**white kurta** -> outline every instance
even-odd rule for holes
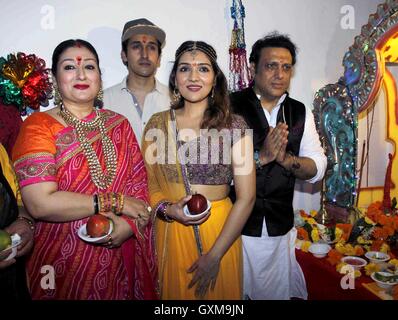
[[[244,265],[244,296],[254,300],[266,299],[273,300],[286,300],[292,297],[307,299],[307,292],[305,280],[302,270],[296,259],[295,252],[295,243],[297,234],[297,230],[293,227],[286,235],[275,237],[269,237],[267,232],[265,220],[264,220],[261,237],[242,236]],[[316,130],[314,119],[312,112],[306,108],[306,117],[304,131],[298,156],[311,158],[315,162],[317,169],[317,174],[306,182],[314,183],[322,179],[326,169],[327,161]],[[265,109],[263,109],[268,122],[270,126],[275,127],[279,110],[282,103],[286,97],[284,94],[270,113]]]
[[[244,296],[254,300],[287,300],[293,297],[307,299],[307,292],[305,280],[302,270],[295,257],[295,243],[297,232],[298,231],[294,228],[285,235],[276,237],[269,237],[267,231],[266,226],[264,221],[261,237],[242,236],[243,245],[244,271]]]

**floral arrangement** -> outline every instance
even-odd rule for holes
[[[5,104],[13,105],[17,106],[22,115],[26,114],[28,108],[35,110],[39,109],[40,105],[47,106],[48,100],[52,98],[52,85],[49,75],[49,71],[46,67],[45,61],[33,54],[27,55],[19,51],[17,54],[10,54],[5,58],[0,56],[0,96]]]
[[[368,251],[380,251],[389,254],[392,259],[388,262],[395,265],[398,269],[398,261],[391,252],[390,245],[396,245],[398,237],[398,214],[395,208],[396,202],[395,197],[391,202],[391,206],[386,208],[385,204],[380,201],[375,202],[370,205],[365,212],[361,212],[359,219],[353,225],[349,224],[337,224],[329,226],[325,226],[316,222],[315,217],[317,212],[313,210],[308,215],[305,211],[300,210],[298,219],[296,216],[296,224],[298,232],[296,246],[300,248],[302,251],[307,252],[312,242],[324,241],[334,245],[334,248],[328,252],[327,260],[330,264],[336,266],[336,269],[339,273],[344,265],[340,260],[344,255],[357,256],[362,256]],[[367,275],[380,270],[380,264],[369,263],[364,269]],[[355,270],[355,277],[361,276],[360,270]]]
[[[381,201],[376,201],[369,206],[363,218],[363,221],[358,220],[356,226],[360,237],[373,240],[373,250],[377,250],[383,243],[395,244],[398,239],[398,216],[396,208],[395,210],[396,202],[394,197],[390,208],[386,208]],[[357,238],[358,242],[362,240],[361,238]]]
[[[309,247],[313,242],[317,242],[321,240],[328,243],[341,243],[347,241],[351,231],[353,225],[340,223],[332,225],[327,226],[319,223],[315,220],[315,216],[317,215],[317,211],[311,210],[308,215],[304,210],[300,210],[299,215],[296,219],[295,224],[297,227],[298,234],[297,236],[298,240],[297,245],[303,251],[307,252]]]
[[[347,224],[323,225],[316,222],[315,218],[318,213],[314,209],[308,214],[302,210],[295,217],[295,225],[298,231],[296,246],[307,253],[312,243],[322,240],[330,244],[334,244],[334,248],[328,252],[327,260],[331,265],[336,266],[336,271],[342,274],[348,273],[348,269],[344,267],[345,263],[341,261],[344,255],[355,256],[360,256],[364,255],[366,251],[379,251],[389,254],[390,258],[388,264],[368,263],[364,268],[366,275],[370,276],[372,273],[382,271],[386,268],[392,268],[394,274],[398,272],[398,260],[391,251],[391,247],[398,249],[398,216],[397,201],[394,197],[391,201],[392,154],[389,154],[389,163],[387,167],[384,186],[383,201],[377,201],[372,203],[363,213],[356,208],[352,208],[356,215],[354,224]],[[398,286],[395,286],[391,293],[393,299],[398,301]],[[354,269],[354,277],[360,277],[361,273],[358,269]]]

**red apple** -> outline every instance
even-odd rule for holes
[[[199,194],[194,194],[187,204],[190,214],[195,215],[200,214],[206,210],[207,208],[207,200],[203,195]]]
[[[90,217],[87,222],[86,228],[87,234],[91,237],[95,238],[100,237],[105,235],[109,232],[110,228],[110,220],[106,217],[102,215],[97,214]]]

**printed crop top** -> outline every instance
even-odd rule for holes
[[[201,134],[195,139],[185,142],[180,139],[180,155],[184,155],[185,159],[179,159],[186,165],[187,173],[190,184],[211,185],[217,185],[230,184],[233,178],[232,161],[232,145],[251,132],[243,118],[237,115],[233,115],[231,128],[219,130],[213,129],[205,130],[201,130]]]

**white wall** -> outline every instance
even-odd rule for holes
[[[164,29],[167,35],[161,66],[158,72],[158,78],[166,84],[175,50],[185,40],[204,40],[214,46],[219,56],[220,67],[228,74],[228,51],[232,26],[230,15],[231,0],[94,0],[29,0],[0,0],[0,18],[2,29],[0,40],[0,55],[3,56],[11,52],[21,51],[27,53],[34,53],[44,59],[50,68],[51,63],[50,58],[53,50],[58,43],[69,38],[82,38],[91,42],[98,49],[103,76],[104,88],[120,81],[126,71],[120,59],[120,41],[121,31],[126,21],[141,17],[146,17]],[[269,31],[276,30],[289,34],[300,49],[296,68],[290,91],[291,96],[311,107],[314,93],[324,85],[336,82],[343,72],[341,64],[342,59],[363,24],[367,23],[369,14],[376,12],[377,0],[242,0],[246,10],[245,26],[248,55],[253,43]],[[340,23],[345,14],[339,12],[345,4],[353,7],[355,20],[354,29],[343,30]],[[300,195],[295,202],[297,207],[308,209],[319,207],[319,196]],[[303,190],[309,186],[298,186]]]

